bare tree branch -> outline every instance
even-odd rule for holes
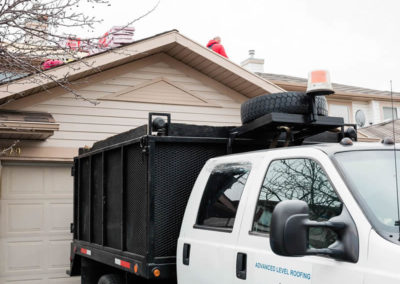
[[[42,62],[51,59],[58,64],[68,61],[78,61],[83,64],[69,64],[70,71],[76,71],[83,67],[93,67],[93,61],[83,59],[91,50],[103,51],[108,50],[102,46],[97,42],[105,36],[84,38],[77,36],[71,36],[73,30],[79,28],[93,31],[95,25],[103,20],[87,15],[81,7],[83,5],[90,5],[93,10],[100,5],[110,6],[110,0],[3,0],[0,4],[0,84],[7,84],[14,79],[33,74],[38,75],[29,77],[31,81],[46,90],[42,83],[48,81],[74,94],[75,98],[97,105],[98,101],[86,98],[79,94],[72,86],[67,74],[61,78],[54,77],[51,72],[44,72]],[[142,15],[134,19],[128,20],[126,24],[118,28],[124,29],[152,13],[161,4],[159,0],[154,6]],[[81,46],[72,47],[64,44],[69,41],[74,43],[74,37]],[[108,33],[109,38],[119,31],[118,30]],[[120,48],[109,52],[123,52]],[[94,71],[100,73],[100,69]]]
[[[4,149],[0,152],[0,156],[3,156],[7,154],[7,153],[12,151],[17,145],[17,144],[21,141],[18,140],[14,141],[14,143],[8,147]]]

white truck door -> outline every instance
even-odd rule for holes
[[[256,188],[252,188],[252,194],[248,197],[246,211],[242,221],[242,225],[238,243],[237,251],[247,254],[247,275],[246,282],[251,283],[268,283],[285,284],[294,283],[298,284],[305,283],[344,283],[361,284],[363,280],[363,274],[359,266],[355,263],[344,262],[321,256],[287,257],[278,256],[272,252],[269,242],[269,228],[272,212],[275,206],[279,201],[291,199],[299,199],[307,202],[310,208],[310,219],[321,221],[329,219],[340,214],[343,204],[326,173],[322,164],[311,158],[304,158],[304,153],[295,155],[288,153],[285,159],[273,152],[263,166],[265,175]],[[310,229],[309,244],[316,248],[323,248],[328,246],[336,240],[336,234],[326,229]],[[235,278],[235,283],[243,283],[242,279]]]
[[[205,189],[195,187],[189,201],[185,214],[177,249],[177,270],[179,283],[194,284],[230,284],[235,276],[236,258],[236,245],[240,228],[240,221],[245,207],[241,199],[251,167],[249,163],[220,163],[212,167],[208,174],[198,178],[207,180],[195,182]]]

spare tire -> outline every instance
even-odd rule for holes
[[[285,92],[283,93],[276,93],[259,96],[248,100],[241,105],[241,119],[243,124],[254,120],[264,115],[272,112],[276,112],[298,114],[306,114],[310,113],[310,104],[308,95],[303,92]],[[327,116],[328,112],[326,98],[323,96],[316,96],[317,115]]]

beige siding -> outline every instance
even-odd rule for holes
[[[100,80],[95,78],[87,78],[75,85],[79,96],[98,102],[98,104],[94,105],[86,101],[79,99],[72,93],[61,90],[57,96],[53,95],[48,98],[43,94],[37,102],[31,98],[30,106],[26,104],[22,110],[41,111],[51,112],[61,129],[45,142],[35,145],[41,147],[79,147],[92,144],[96,141],[147,123],[148,112],[171,112],[173,122],[222,126],[240,124],[240,103],[244,101],[245,97],[208,78],[183,64],[165,55],[161,54],[139,62],[131,63],[123,67],[117,73],[114,69],[102,73]],[[141,89],[141,93],[134,93],[131,98],[141,101],[122,101],[118,95],[138,86],[149,84],[162,78],[174,87],[162,89],[157,84],[151,85],[150,93]],[[175,86],[179,93],[174,94]],[[131,96],[129,92],[124,96]],[[20,105],[24,106],[23,99]],[[157,95],[157,89],[159,93],[159,99]],[[149,102],[145,102],[147,98]]]

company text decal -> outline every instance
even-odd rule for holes
[[[285,275],[289,277],[311,280],[311,273],[306,273],[306,272],[288,268],[257,262],[256,262],[255,266],[257,269],[261,269],[276,273]]]

